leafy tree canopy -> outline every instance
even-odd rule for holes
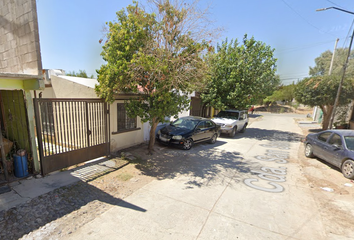
[[[330,118],[332,111],[334,102],[337,92],[338,87],[340,80],[340,76],[336,75],[327,76],[322,76],[306,78],[299,82],[296,87],[295,94],[296,101],[303,104],[311,106],[320,106],[323,112],[323,129],[327,129]],[[353,81],[350,79],[346,79],[343,83],[341,94],[340,93],[339,105],[343,105],[349,103],[354,97],[354,92]]]
[[[89,77],[88,76],[85,70],[79,70],[79,72],[75,72],[75,71],[70,72],[70,71],[65,74],[68,76],[72,76],[85,78],[90,78],[92,79],[95,77],[92,75]]]
[[[259,41],[256,41],[252,36],[249,40],[245,34],[241,45],[237,40],[228,42],[227,40],[218,45],[215,54],[210,54],[208,60],[211,71],[211,78],[206,87],[206,91],[200,95],[206,104],[217,109],[234,108],[244,109],[249,105],[261,100],[272,93],[275,88],[279,85],[280,81],[279,77],[275,75],[276,67],[276,60],[273,55],[274,49]]]
[[[315,67],[310,67],[309,74],[313,77],[302,80],[298,85],[296,89],[296,100],[301,103],[311,106],[320,106],[323,112],[323,120],[322,129],[328,129],[331,115],[332,115],[333,107],[341,77],[343,73],[343,67],[348,54],[348,48],[340,48],[336,50],[333,60],[333,65],[331,75],[329,73],[333,53],[330,51],[323,52],[320,56],[315,59]],[[354,64],[353,53],[351,53],[349,59],[342,88],[338,105],[344,105],[354,98],[352,91],[353,90],[354,68]]]
[[[263,101],[264,102],[271,102],[280,101],[291,102],[295,97],[295,90],[296,86],[293,82],[293,84],[282,86],[280,86],[276,91],[275,90],[271,96],[267,96]]]
[[[149,121],[151,125],[149,151],[153,149],[155,138],[155,130],[158,123],[164,120],[165,116],[175,116],[181,111],[187,108],[189,104],[186,94],[202,86],[208,70],[207,65],[203,59],[205,53],[209,46],[205,38],[199,38],[208,35],[206,29],[198,27],[198,23],[202,22],[201,15],[196,14],[196,3],[183,4],[179,1],[157,0],[151,2],[155,13],[148,13],[136,2],[117,13],[117,22],[108,22],[109,32],[101,54],[106,63],[97,71],[99,84],[95,87],[97,94],[108,102],[113,102],[115,94],[122,92],[130,92],[137,93],[138,97],[126,102],[126,109],[131,117],[139,116],[144,122]]]
[[[323,76],[328,75],[333,53],[330,50],[323,52],[320,56],[315,59],[315,65],[314,67],[310,67],[309,72],[310,76]],[[339,48],[335,51],[335,55],[333,60],[333,64],[332,71],[331,75],[340,75],[342,72],[344,63],[345,63],[348,53],[348,48]],[[354,77],[354,61],[353,56],[354,58],[353,52],[352,52],[349,59],[349,63],[347,68],[346,71],[346,76]]]

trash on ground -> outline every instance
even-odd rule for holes
[[[325,187],[321,187],[321,189],[322,189],[329,192],[333,192],[334,190],[331,188]]]
[[[351,187],[354,185],[350,183],[345,183],[344,186]]]

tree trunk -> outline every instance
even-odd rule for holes
[[[333,110],[333,106],[329,105],[325,105],[327,106],[320,106],[323,112],[322,129],[323,130],[327,130],[329,128],[329,124],[331,116]]]
[[[207,103],[204,103],[202,107],[200,116],[203,117],[204,117],[205,109]]]
[[[150,138],[148,148],[149,154],[153,154],[152,153],[154,149],[155,139],[155,133],[157,126],[159,122],[156,118],[153,118],[151,124],[150,134]]]

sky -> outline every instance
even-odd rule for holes
[[[298,81],[308,76],[309,68],[315,65],[314,59],[327,50],[333,51],[336,39],[339,37],[338,48],[348,47],[353,29],[354,15],[334,9],[329,9],[325,11],[316,11],[316,9],[335,7],[354,12],[354,1],[344,0],[200,0],[200,7],[205,8],[209,6],[209,18],[214,22],[212,27],[220,27],[224,29],[219,38],[215,40],[214,44],[220,43],[226,39],[242,41],[245,34],[275,49],[274,54],[277,59],[277,73],[285,86]],[[87,74],[96,76],[96,71],[104,62],[100,55],[103,45],[98,42],[103,36],[102,29],[106,22],[116,21],[116,12],[131,4],[133,0],[36,0],[42,61],[43,69],[62,69],[66,71],[74,71],[85,70]],[[146,0],[140,0],[140,4],[146,4]]]

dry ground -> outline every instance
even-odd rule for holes
[[[306,158],[304,155],[304,145],[301,145],[299,149],[298,156],[299,162],[301,166],[303,175],[312,190],[313,196],[319,207],[319,213],[313,218],[321,217],[327,233],[328,239],[353,239],[354,233],[354,205],[353,201],[354,197],[354,181],[345,178],[339,169],[317,158]],[[310,132],[318,131],[321,129],[309,129],[303,128],[303,135],[305,136]]]

